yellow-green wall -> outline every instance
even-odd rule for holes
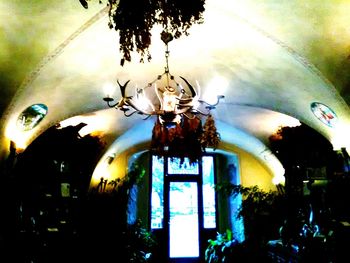
[[[239,167],[240,180],[240,184],[244,186],[252,186],[256,185],[260,188],[267,191],[270,190],[276,190],[275,186],[272,182],[273,175],[265,165],[260,161],[252,155],[245,151],[233,145],[228,144],[224,144],[221,149],[227,152],[235,153],[238,157]]]
[[[257,185],[261,188],[265,190],[275,190],[275,186],[272,182],[273,175],[263,163],[253,156],[245,151],[244,151],[239,148],[232,145],[225,145],[221,150],[233,153],[238,156],[240,181],[243,186],[250,186]],[[128,163],[128,159],[135,153],[145,150],[144,144],[127,150],[116,157],[110,168],[111,174],[111,178],[109,179],[114,179],[118,177],[123,177],[127,171]]]
[[[216,151],[218,157],[216,163],[217,177],[218,175],[217,182],[221,182],[228,179],[228,173],[227,169],[229,164],[233,162],[237,169],[238,181],[242,186],[251,186],[256,185],[260,188],[266,191],[271,190],[276,190],[275,186],[272,182],[273,175],[263,163],[247,152],[233,145],[226,144]],[[136,161],[146,169],[146,173],[143,184],[138,189],[137,205],[132,210],[134,211],[128,216],[134,219],[141,219],[146,228],[149,224],[149,179],[149,173],[150,155],[148,151],[149,144],[143,144],[132,147],[116,156],[109,168],[110,173],[111,172],[109,180],[111,180],[124,177],[128,170],[132,162]],[[218,213],[221,214],[218,229],[224,230],[232,225],[228,201],[229,200],[223,197],[219,197],[218,203],[219,201]],[[144,152],[138,156],[134,154]]]

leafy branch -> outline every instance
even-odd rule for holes
[[[122,67],[125,61],[131,62],[131,52],[136,51],[141,55],[140,62],[144,62],[144,58],[146,55],[149,62],[152,59],[149,50],[151,42],[151,30],[155,24],[161,25],[165,31],[171,33],[176,39],[183,35],[189,35],[188,31],[193,24],[198,24],[203,23],[203,16],[205,0],[108,0],[109,12],[108,10],[109,20],[108,27],[119,32],[119,49],[123,56],[120,63]],[[88,0],[79,0],[84,8],[88,8]],[[103,1],[99,0],[100,4]]]

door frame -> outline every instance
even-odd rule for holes
[[[164,228],[165,234],[167,242],[167,256],[168,262],[172,263],[183,262],[200,262],[201,254],[202,241],[203,221],[203,208],[201,184],[201,180],[199,179],[200,175],[190,175],[192,176],[184,175],[172,175],[164,178],[164,223],[165,221]],[[189,258],[170,258],[170,209],[169,205],[170,195],[170,182],[187,182],[196,183],[197,187],[197,204],[198,212],[197,216],[198,222],[198,235],[199,257]]]
[[[161,245],[159,246],[166,250],[164,252],[160,251],[163,259],[168,260],[165,262],[173,263],[177,263],[181,262],[186,263],[195,263],[204,262],[205,250],[208,244],[207,240],[203,240],[208,236],[215,236],[218,226],[218,201],[217,196],[215,197],[216,223],[216,228],[210,228],[208,229],[204,228],[204,220],[203,197],[203,175],[202,158],[198,162],[198,174],[168,174],[168,158],[174,157],[175,158],[182,158],[179,156],[169,156],[165,154],[162,155],[151,153],[150,163],[152,166],[152,156],[156,156],[163,157],[164,164],[163,165],[163,196],[164,200],[163,229],[151,229],[156,236],[160,238]],[[199,252],[199,258],[174,258],[170,259],[170,229],[168,224],[170,220],[169,207],[170,182],[197,182],[198,198],[197,200],[198,204],[198,218]],[[201,158],[204,156],[213,156],[214,181],[216,184],[216,167],[215,154],[205,153]],[[152,186],[152,174],[151,172],[150,181],[150,190]],[[149,211],[151,211],[151,204],[149,201]],[[151,213],[149,213],[149,217],[151,217]],[[149,191],[151,194],[152,190]]]

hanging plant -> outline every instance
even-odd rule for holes
[[[181,159],[181,163],[183,162],[185,157],[189,158],[190,163],[196,163],[202,155],[202,149],[199,138],[200,138],[202,131],[202,127],[200,118],[187,119],[189,118],[183,118],[182,122],[177,124],[173,127],[167,127],[163,125],[157,120],[154,126],[152,133],[152,137],[151,148],[153,152],[162,155],[167,154],[171,156],[179,156]]]
[[[188,35],[189,28],[194,24],[198,24],[203,23],[203,16],[205,0],[108,0],[109,12],[109,27],[119,32],[119,49],[122,54],[121,65],[123,66],[125,61],[131,61],[131,52],[136,51],[141,55],[140,63],[144,61],[146,55],[149,62],[151,59],[151,55],[149,51],[149,47],[151,43],[151,30],[155,24],[161,25],[165,31],[171,33],[176,39],[183,35]],[[79,0],[84,8],[88,8],[88,0]],[[99,0],[100,4],[103,1]]]
[[[216,128],[214,119],[210,113],[207,118],[205,123],[203,127],[203,131],[200,137],[200,143],[203,148],[204,149],[210,147],[211,147],[215,150],[220,142],[221,141],[220,134],[218,133]]]

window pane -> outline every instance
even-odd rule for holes
[[[181,158],[170,157],[172,158],[168,158],[168,174],[197,174],[199,173],[199,169],[198,162],[192,163],[191,164],[188,158],[184,158],[183,162],[181,164]]]
[[[164,183],[164,157],[152,156],[152,183],[151,206],[151,228],[156,229],[163,228],[164,205],[163,193],[164,189],[163,187]]]
[[[171,182],[170,185],[169,199],[170,217],[169,231],[170,235],[169,237],[170,243],[170,258],[189,257],[199,257],[199,236],[198,213],[198,196],[197,183],[191,182]]]
[[[19,116],[17,120],[17,126],[23,131],[27,131],[32,129],[39,124],[40,121],[46,116],[48,112],[48,108],[46,105],[42,104],[35,104],[25,109]]]
[[[205,156],[202,158],[203,176],[203,201],[204,223],[204,228],[216,228],[216,210],[215,201],[214,178],[214,164],[213,157],[211,156]]]

